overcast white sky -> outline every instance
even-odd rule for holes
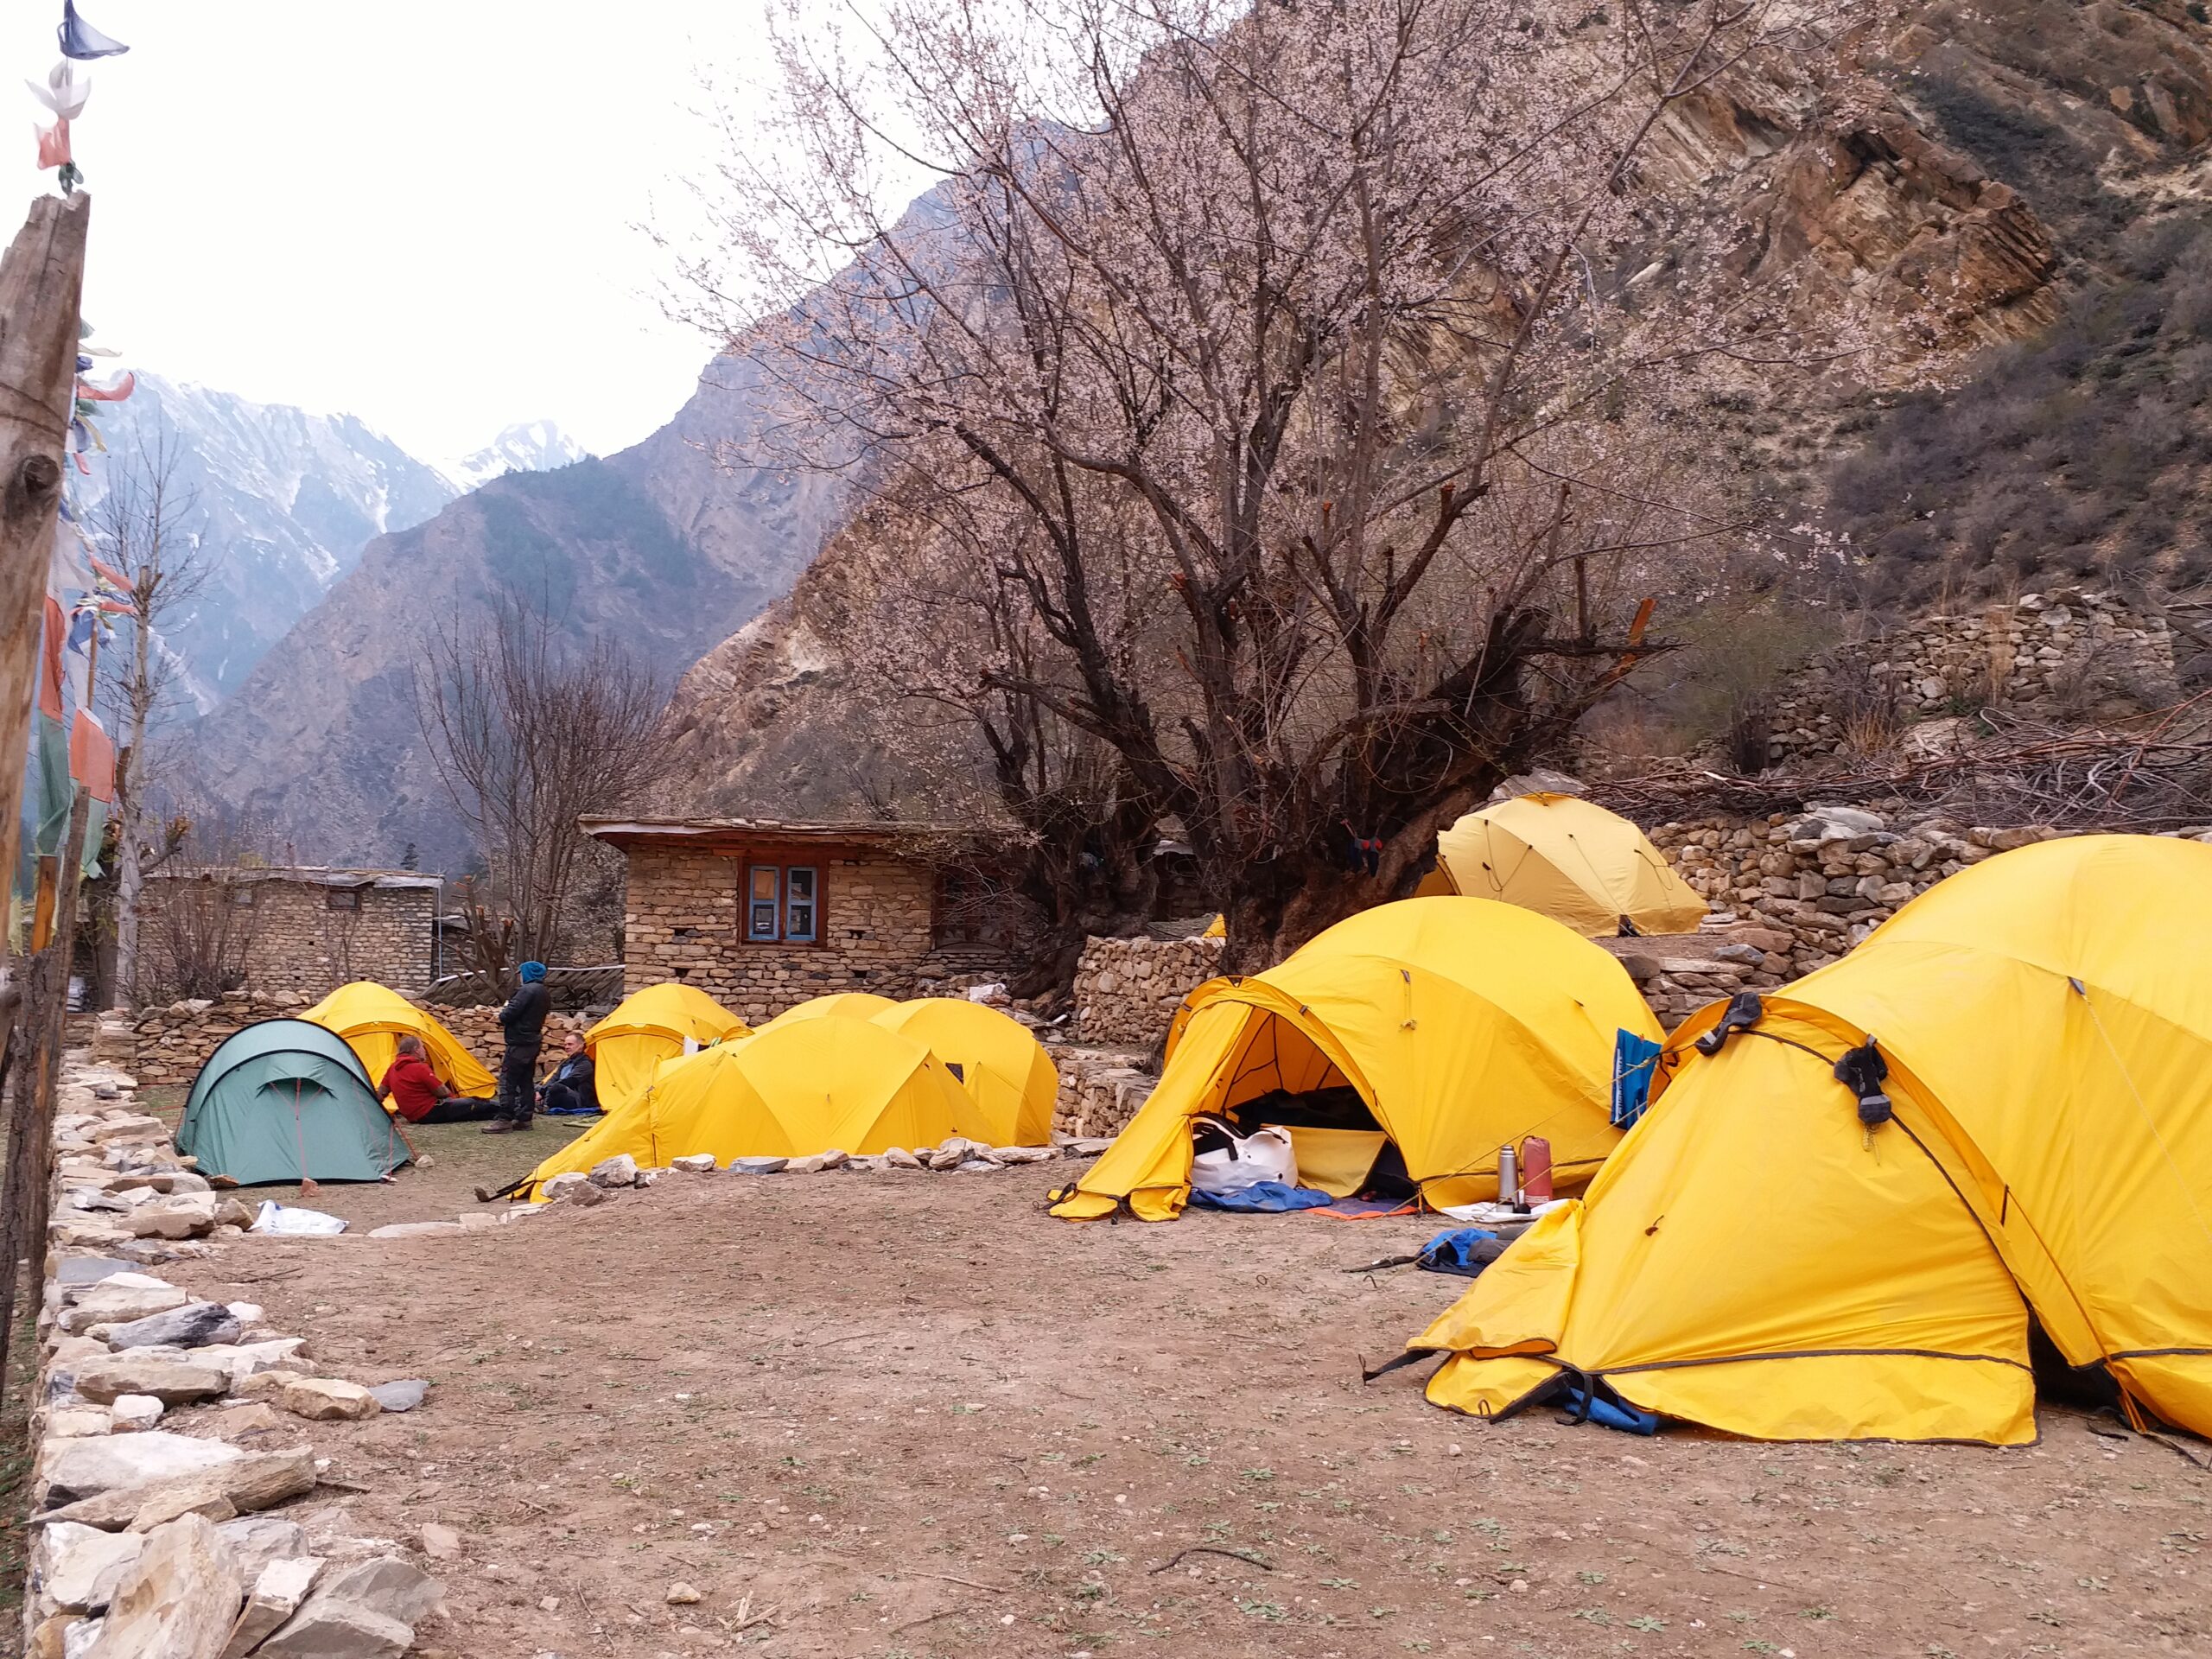
[[[512,422],[550,417],[595,454],[634,442],[674,412],[711,353],[709,342],[659,314],[660,255],[632,226],[680,202],[677,181],[702,172],[710,140],[688,111],[698,103],[694,62],[747,74],[762,37],[760,0],[79,0],[84,18],[133,50],[87,66],[95,92],[73,136],[95,206],[85,315],[130,365],[258,399],[356,414],[428,460],[474,450]],[[33,167],[32,125],[48,118],[19,79],[41,79],[55,61],[60,0],[0,0],[0,77],[20,112],[12,177],[21,199],[53,188]]]

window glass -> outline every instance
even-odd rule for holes
[[[748,939],[772,942],[779,938],[778,919],[780,870],[773,866],[755,866],[750,870],[747,927]]]
[[[786,871],[786,938],[810,942],[817,935],[817,871],[810,868],[794,867]]]

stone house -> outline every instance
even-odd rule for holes
[[[188,957],[258,993],[318,999],[342,983],[372,979],[406,994],[425,989],[438,970],[438,927],[442,878],[415,872],[298,867],[167,867],[150,874],[146,883],[142,936],[149,969],[155,982],[180,982],[180,957]]]
[[[678,977],[697,986],[747,1021],[758,1023],[807,998],[840,991],[868,991],[897,998],[944,989],[949,982],[986,976],[1002,957],[1002,931],[963,897],[961,874],[944,870],[940,855],[961,832],[913,824],[805,824],[752,820],[586,818],[582,829],[626,855],[625,990]]]

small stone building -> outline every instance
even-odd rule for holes
[[[588,818],[584,831],[626,854],[625,990],[683,977],[754,1024],[808,998],[840,991],[868,991],[896,998],[946,989],[950,982],[986,973],[1003,955],[995,928],[979,927],[957,875],[944,874],[938,856],[959,833],[925,825],[788,823],[752,820]]]
[[[168,867],[151,874],[146,883],[142,939],[149,974],[158,983],[180,952],[221,963],[255,993],[318,999],[346,982],[370,978],[407,994],[426,988],[436,973],[442,877],[413,872],[298,867]]]

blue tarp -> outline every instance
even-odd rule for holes
[[[1191,1194],[1191,1203],[1231,1211],[1263,1213],[1300,1211],[1325,1206],[1332,1201],[1325,1192],[1294,1186],[1281,1182],[1262,1182],[1232,1193],[1217,1194],[1193,1188]]]
[[[1618,1032],[1613,1067],[1610,1120],[1613,1126],[1624,1131],[1634,1125],[1647,1109],[1657,1058],[1664,1046],[1624,1029]]]
[[[1478,1276],[1488,1262],[1476,1258],[1473,1248],[1478,1243],[1497,1239],[1497,1234],[1480,1228],[1469,1227],[1448,1230],[1433,1236],[1418,1255],[1415,1264],[1422,1269],[1471,1277]]]

